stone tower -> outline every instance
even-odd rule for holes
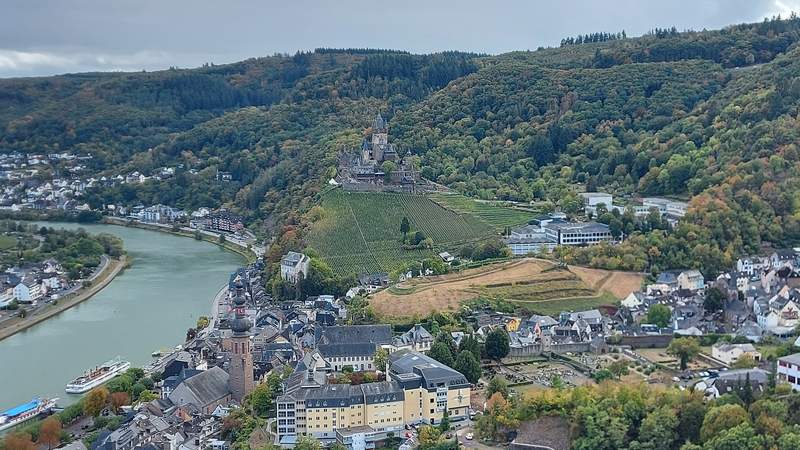
[[[231,322],[232,337],[230,339],[231,356],[229,370],[229,388],[234,399],[240,402],[254,387],[254,380],[253,359],[250,346],[250,322],[245,316],[245,300],[241,287],[237,285],[237,291],[233,301],[234,318]]]
[[[373,121],[372,130],[372,140],[371,144],[374,159],[378,162],[382,162],[384,158],[384,150],[388,144],[388,125],[379,113]]]

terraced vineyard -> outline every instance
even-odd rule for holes
[[[481,201],[457,194],[451,194],[437,193],[430,196],[433,201],[444,207],[460,214],[467,214],[479,218],[498,230],[502,230],[506,226],[516,226],[524,224],[528,222],[536,216],[535,212],[510,206],[505,202],[497,202]]]
[[[325,194],[321,200],[322,218],[313,224],[307,239],[309,246],[317,251],[329,264],[337,274],[344,274],[382,271],[391,272],[410,262],[434,256],[439,251],[453,251],[466,243],[478,241],[494,234],[494,228],[485,222],[467,214],[459,214],[443,207],[421,195],[383,193],[363,193],[347,192],[337,189]],[[407,217],[413,231],[421,231],[434,242],[434,250],[403,250],[400,224],[403,217]]]

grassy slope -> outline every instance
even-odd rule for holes
[[[437,193],[431,195],[430,198],[441,206],[452,210],[458,213],[474,215],[497,229],[501,231],[505,226],[515,226],[525,224],[536,216],[536,213],[530,210],[515,208],[508,205],[507,202],[490,202],[478,201],[462,195]]]
[[[377,271],[395,271],[406,263],[434,256],[437,251],[451,251],[468,242],[473,242],[493,235],[493,230],[489,225],[469,215],[461,215],[440,206],[424,196],[382,193],[351,193],[335,190],[324,195],[320,205],[322,209],[322,217],[312,225],[308,237],[308,244],[328,262],[335,272],[341,274]],[[434,250],[406,250],[402,248],[402,235],[399,230],[402,217],[408,217],[413,231],[421,231],[434,242]]]

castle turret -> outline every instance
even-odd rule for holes
[[[371,140],[372,154],[373,158],[378,162],[382,162],[384,159],[384,152],[388,144],[388,125],[382,117],[380,113],[379,113],[373,121],[372,130],[372,142]]]
[[[233,309],[234,317],[230,325],[233,334],[230,339],[231,356],[229,370],[229,388],[234,399],[240,402],[254,387],[254,379],[253,360],[250,345],[250,330],[252,325],[245,315],[245,300],[242,287],[237,286],[236,294],[233,300]]]

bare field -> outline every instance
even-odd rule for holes
[[[551,302],[560,297],[570,297],[592,293],[599,297],[608,292],[618,299],[622,298],[640,287],[642,276],[637,274],[575,267],[569,267],[569,271],[561,270],[548,271],[556,266],[551,262],[539,259],[527,258],[447,275],[413,280],[375,294],[370,302],[377,313],[387,318],[412,317],[416,316],[423,317],[434,311],[454,311],[465,301],[478,297],[482,293],[489,293],[493,291],[512,293],[526,289],[531,290],[538,282],[545,286],[551,284],[554,291],[563,290],[565,277],[574,277],[582,286],[581,290],[564,290],[563,295],[556,292],[551,296],[539,294]],[[512,285],[513,289],[503,288],[503,284]]]

